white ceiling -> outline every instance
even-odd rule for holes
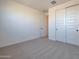
[[[53,6],[50,2],[53,0],[14,0],[17,2],[21,3],[25,5],[27,5],[33,8],[43,11],[47,11],[49,7],[54,6],[55,6],[54,4]],[[57,5],[64,3],[70,0],[55,0],[57,1],[56,6]]]

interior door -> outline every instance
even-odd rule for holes
[[[55,34],[56,37],[57,42],[58,41],[65,42],[65,9],[59,9],[61,10],[56,10],[56,36]]]
[[[73,44],[79,45],[79,5],[75,5],[77,6],[73,6],[66,9],[66,30],[67,34],[66,32],[67,36],[66,39],[67,37],[67,42]]]
[[[40,37],[44,37],[45,35],[45,31],[44,20],[45,20],[43,15],[41,15],[40,19],[39,17],[40,21]]]

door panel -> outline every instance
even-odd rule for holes
[[[42,14],[40,18],[39,17],[40,21],[40,37],[44,37],[45,35],[45,31],[44,20],[44,16]]]
[[[75,6],[73,6],[66,9],[66,26],[67,34],[66,32],[67,36],[67,42],[70,43],[74,44],[79,45],[79,30],[78,32],[79,28],[78,29],[79,25],[79,5]]]
[[[58,41],[65,42],[65,9],[59,9],[61,10],[56,10],[56,40]]]

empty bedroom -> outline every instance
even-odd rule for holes
[[[0,59],[79,59],[79,0],[0,0]]]

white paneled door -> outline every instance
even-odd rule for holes
[[[61,10],[56,10],[56,26],[55,26],[56,28],[55,33],[56,31],[55,39],[58,41],[65,42],[65,9],[59,9]]]
[[[79,45],[79,5],[77,5],[70,7],[66,8],[66,38],[68,43]]]

